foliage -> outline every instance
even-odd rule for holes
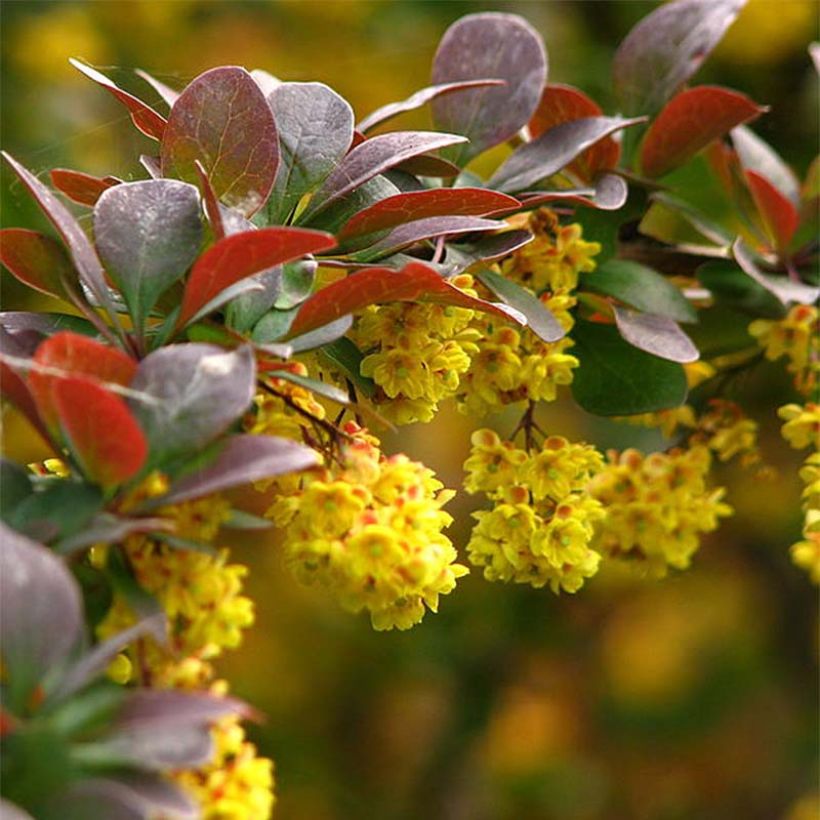
[[[636,564],[656,576],[688,567],[701,541],[731,510],[707,478],[712,461],[736,457],[762,472],[754,423],[724,393],[732,377],[761,360],[786,357],[801,402],[783,406],[784,434],[793,447],[819,449],[818,402],[817,162],[802,185],[780,156],[746,125],[767,110],[737,91],[687,84],[744,3],[677,0],[648,15],[623,42],[613,64],[613,86],[628,117],[608,115],[580,89],[547,82],[547,53],[539,34],[518,15],[470,14],[449,27],[434,58],[431,85],[358,121],[348,102],[323,83],[281,82],[265,72],[225,66],[204,72],[178,93],[144,74],[170,108],[162,114],[83,62],[73,65],[124,105],[137,129],[157,143],[156,153],[140,157],[149,178],[135,182],[55,168],[50,181],[80,214],[7,153],[6,160],[53,226],[57,237],[22,228],[4,229],[0,259],[17,279],[74,312],[0,314],[2,391],[54,452],[42,466],[2,462],[4,731],[7,798],[38,817],[103,799],[129,815],[267,816],[271,802],[271,765],[258,757],[236,721],[249,711],[228,697],[211,664],[253,621],[252,603],[242,592],[243,568],[213,546],[223,529],[277,525],[284,533],[284,558],[299,580],[322,585],[350,612],[369,611],[375,629],[411,628],[468,572],[443,530],[452,519],[442,508],[452,497],[428,468],[402,454],[386,456],[364,423],[429,421],[448,398],[474,418],[519,405],[524,415],[505,441],[488,429],[475,432],[464,489],[488,498],[467,546],[467,557],[488,578],[575,593],[606,561]],[[658,427],[673,441],[665,453],[601,452],[542,430],[534,411],[570,388],[576,405],[592,414]],[[716,224],[658,181],[703,155],[733,206],[731,224]],[[815,454],[804,467],[805,539],[792,548],[794,562],[820,578]],[[748,335],[723,347],[697,326],[714,313],[750,322]],[[436,131],[384,131],[393,117],[429,104]],[[501,145],[508,153],[485,180],[469,164]],[[253,485],[271,501],[263,519],[247,511]],[[100,642],[78,658],[87,620]]]

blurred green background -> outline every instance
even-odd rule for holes
[[[474,572],[410,633],[373,634],[365,618],[345,615],[317,590],[299,589],[281,566],[275,536],[245,538],[234,557],[253,566],[248,590],[258,603],[258,622],[240,651],[227,657],[221,667],[236,691],[268,714],[266,724],[250,729],[261,750],[277,761],[278,817],[284,820],[576,820],[727,820],[817,820],[817,592],[787,558],[788,545],[800,535],[798,459],[780,439],[773,409],[791,398],[788,382],[776,365],[763,367],[741,386],[753,416],[760,421],[763,455],[780,470],[776,482],[763,483],[737,468],[719,468],[715,480],[726,485],[737,514],[703,545],[692,570],[658,583],[609,569],[574,596],[487,584]],[[129,179],[144,177],[136,158],[152,144],[134,131],[119,105],[68,65],[67,57],[81,57],[151,102],[157,98],[131,71],[138,66],[177,88],[206,68],[226,63],[263,68],[285,80],[324,80],[350,100],[359,117],[426,84],[435,44],[452,19],[480,9],[521,12],[543,33],[550,53],[550,80],[578,84],[613,113],[608,67],[616,44],[655,3],[612,0],[580,2],[241,2],[103,0],[99,2],[3,2],[1,144],[35,172],[62,166]],[[817,35],[819,4],[813,0],[753,0],[697,79],[735,87],[773,109],[756,127],[803,174],[817,147],[817,85],[805,49]],[[448,408],[435,423],[384,436],[385,450],[405,450],[437,470],[448,486],[459,487],[472,423]],[[608,446],[657,446],[655,434],[588,419],[567,400],[545,409],[542,419],[551,431]],[[46,227],[4,167],[2,224]],[[6,416],[5,439],[10,455],[29,461],[39,454],[14,417]],[[56,309],[48,300],[36,301],[4,277],[3,307]],[[450,507],[457,520],[449,535],[463,547],[474,504],[460,495]],[[426,113],[408,114],[399,127],[428,127]],[[502,434],[515,424],[511,415],[496,420]],[[697,194],[698,174],[679,176]]]

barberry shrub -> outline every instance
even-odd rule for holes
[[[158,150],[140,158],[148,178],[129,181],[55,168],[50,188],[8,154],[6,160],[54,227],[53,236],[20,227],[2,231],[2,262],[15,277],[72,312],[0,314],[2,392],[54,453],[38,465],[1,462],[2,506],[3,811],[11,817],[268,817],[273,804],[273,766],[246,740],[240,720],[254,715],[215,674],[212,661],[239,644],[254,619],[254,603],[242,592],[246,568],[230,558],[232,530],[278,527],[284,561],[299,582],[320,585],[345,611],[367,613],[375,629],[409,629],[437,608],[471,566],[489,581],[524,583],[558,594],[579,592],[605,561],[632,565],[654,579],[691,566],[701,542],[732,510],[710,477],[712,463],[736,458],[762,475],[768,471],[733,377],[765,358],[784,362],[796,391],[779,410],[788,444],[811,451],[803,469],[805,530],[791,552],[794,562],[820,582],[820,436],[816,161],[803,182],[748,125],[767,110],[741,93],[689,81],[743,6],[742,0],[676,0],[651,13],[623,40],[611,72],[622,115],[610,116],[577,88],[547,82],[547,53],[539,33],[515,14],[485,13],[464,17],[447,30],[434,57],[431,85],[357,121],[349,104],[326,84],[286,82],[238,67],[212,68],[177,92],[142,73],[169,109],[163,114],[82,62],[75,67],[116,97]],[[476,423],[462,489],[487,501],[462,552],[447,538],[451,490],[411,455],[383,453],[376,428],[430,421],[449,399]],[[572,401],[589,413],[661,430],[670,445],[663,452],[609,451],[542,427],[536,409],[552,401]],[[726,224],[714,224],[661,180],[703,152],[733,207]],[[386,130],[394,117],[429,104],[435,131]],[[470,161],[505,143],[511,149],[487,180],[471,171]],[[748,326],[727,345],[712,345],[702,318]],[[510,405],[520,411],[519,423],[501,434],[486,425]],[[264,492],[264,517],[243,510],[242,498]]]

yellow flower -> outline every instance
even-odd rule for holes
[[[802,406],[797,404],[789,404],[779,408],[778,415],[787,422],[783,425],[781,433],[793,448],[798,449],[809,447],[820,449],[820,404],[809,402]]]
[[[787,370],[795,375],[795,384],[800,391],[807,395],[811,393],[816,385],[820,360],[820,312],[817,307],[806,305],[796,305],[791,308],[786,316],[780,320],[754,320],[749,327],[750,334],[755,337],[765,352],[766,358],[773,361],[784,356],[788,359]]]
[[[668,453],[655,453],[645,456],[633,448],[620,453],[610,452],[608,465],[590,481],[590,493],[603,504],[606,515],[596,541],[597,547],[610,557],[641,560],[655,575],[664,575],[669,566],[682,569],[687,567],[700,542],[700,535],[715,530],[720,518],[731,514],[731,508],[722,501],[724,489],[709,490],[705,484],[711,461],[710,451],[705,447],[696,446],[686,450],[674,450]]]
[[[214,758],[206,765],[198,769],[180,771],[173,774],[172,779],[198,804],[202,820],[265,820],[270,817],[274,801],[273,789],[274,783],[272,760],[258,757],[255,746],[246,740],[244,731],[236,718],[227,718],[212,728],[215,750]]]
[[[471,439],[473,446],[470,457],[464,462],[464,468],[468,474],[464,484],[465,490],[470,493],[483,492],[488,493],[516,483],[522,466],[528,459],[527,453],[514,447],[511,442],[503,442],[493,430],[482,429],[473,432]]]
[[[594,447],[584,444],[574,444],[559,436],[550,436],[544,443],[543,450],[530,459],[523,473],[535,499],[540,500],[548,497],[556,501],[568,495],[574,490],[587,484],[591,477],[603,467],[603,461],[600,454]]]
[[[422,620],[426,608],[436,612],[440,595],[453,591],[457,579],[468,571],[456,562],[458,556],[449,539],[442,532],[453,520],[442,508],[451,497],[431,470],[401,454],[387,458],[380,452],[377,439],[353,423],[347,423],[337,460],[321,474],[304,472],[295,491],[279,496],[267,514],[284,527],[284,549],[286,561],[300,581],[325,585],[343,608],[353,613],[368,610],[374,629],[408,628]]]

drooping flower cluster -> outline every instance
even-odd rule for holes
[[[773,361],[783,357],[788,359],[787,370],[794,375],[796,389],[805,395],[811,395],[817,386],[820,373],[820,311],[817,307],[808,305],[794,305],[783,319],[777,320],[759,319],[752,322],[749,327],[749,331],[764,349],[766,358]]]
[[[785,420],[781,433],[794,449],[812,448],[813,452],[809,455],[800,471],[800,476],[805,486],[802,495],[802,509],[804,517],[801,540],[792,545],[790,552],[793,562],[807,572],[814,583],[820,584],[820,404],[808,403],[803,406],[795,404],[787,405],[779,409],[779,416]]]
[[[213,681],[212,661],[227,648],[237,648],[244,632],[254,621],[253,602],[241,593],[247,567],[230,562],[227,548],[212,552],[210,547],[229,515],[230,505],[222,497],[214,496],[160,507],[154,515],[168,521],[171,544],[140,533],[126,537],[121,551],[136,583],[160,605],[168,621],[167,645],[143,637],[119,656],[108,673],[122,684],[132,679],[155,688],[209,689],[219,695],[228,693],[225,681]],[[204,767],[176,772],[172,777],[197,801],[204,820],[255,820],[269,816],[273,801],[273,763],[257,755],[254,745],[246,741],[238,718],[230,718],[213,729],[216,754]],[[125,595],[116,594],[111,608],[97,629],[103,639],[131,625],[139,615]],[[164,476],[152,474],[124,504],[159,495],[167,488]],[[100,563],[110,560],[110,547],[95,548],[94,560]],[[201,549],[185,547],[190,541],[202,545]]]
[[[440,304],[398,302],[385,305],[371,306],[359,316],[351,336],[365,354],[361,364],[361,374],[374,380],[379,392],[373,397],[385,417],[401,425],[417,421],[430,422],[440,402],[458,392],[461,377],[469,368],[471,355],[477,351],[476,342],[480,333],[469,325],[475,313],[472,309]],[[475,295],[472,277],[466,274],[453,278],[452,284],[471,295]]]
[[[522,401],[555,401],[558,387],[572,383],[573,371],[580,363],[568,351],[575,344],[568,336],[553,343],[544,342],[530,332],[523,332],[486,315],[477,314],[471,325],[480,335],[468,372],[462,379],[463,387],[459,392],[459,408],[464,412],[481,416],[498,410],[505,405]],[[577,286],[580,273],[594,271],[595,263],[592,257],[600,251],[599,243],[583,241],[579,224],[561,226],[552,210],[544,208],[513,219],[513,227],[525,227],[533,233],[534,239],[500,263],[500,273],[534,293],[553,314],[566,332],[572,328],[574,320],[570,312],[577,302],[572,293]]]
[[[603,504],[606,512],[596,545],[605,555],[615,558],[637,559],[645,563],[651,574],[663,576],[669,567],[683,569],[689,566],[692,556],[700,546],[700,535],[716,530],[720,518],[731,514],[732,508],[722,501],[725,490],[721,488],[709,489],[706,480],[711,463],[711,452],[704,446],[695,446],[688,449],[678,449],[665,453],[657,452],[646,456],[633,448],[622,452],[610,451],[606,467],[591,480],[590,493]]]
[[[187,792],[201,807],[201,820],[259,820],[270,817],[273,804],[273,764],[271,760],[257,756],[255,746],[246,740],[244,731],[237,718],[227,718],[211,729],[215,751],[211,761],[200,769],[175,772],[171,778]]]
[[[594,532],[594,523],[603,516],[601,505],[586,492],[590,480],[603,466],[602,456],[590,445],[574,444],[559,436],[548,436],[539,452],[529,453],[500,438],[494,431],[483,429],[473,433],[471,454],[464,465],[467,472],[465,487],[469,493],[484,493],[493,503],[492,509],[473,513],[477,521],[467,547],[471,563],[483,568],[486,579],[530,584],[535,587],[549,586],[555,592],[576,592],[598,569],[601,556],[590,547]]]
[[[690,444],[702,444],[708,447],[723,463],[739,455],[742,465],[749,466],[761,460],[758,445],[758,423],[747,417],[743,410],[734,402],[728,400],[715,398],[710,400],[706,411],[701,414],[697,421],[697,429],[690,439]]]
[[[440,595],[449,593],[467,569],[456,562],[457,554],[451,542],[441,531],[453,520],[442,508],[452,496],[429,469],[401,454],[385,457],[380,450],[378,440],[352,421],[343,426],[334,461],[327,468],[301,473],[298,488],[277,498],[268,514],[283,530],[285,559],[297,577],[305,583],[318,583],[328,588],[344,609],[353,612],[368,611],[375,629],[408,628],[422,620],[426,607],[436,612]]]

